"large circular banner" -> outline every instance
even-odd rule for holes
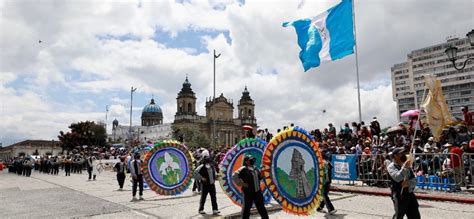
[[[264,149],[267,143],[261,139],[247,138],[242,140],[231,149],[227,152],[224,158],[220,164],[220,175],[219,180],[222,188],[225,193],[232,201],[234,203],[239,206],[242,206],[244,201],[243,193],[240,187],[235,184],[232,180],[232,174],[243,166],[243,158],[247,155],[251,155],[256,158],[255,167],[260,168]],[[266,189],[265,185],[262,181],[260,187],[263,192],[264,199],[265,205],[271,201],[271,195],[268,189]]]
[[[298,215],[309,215],[319,206],[322,190],[322,180],[324,175],[323,168],[323,160],[319,150],[318,144],[311,135],[310,135],[303,129],[295,127],[283,131],[274,136],[265,149],[263,159],[263,174],[265,182],[275,200],[281,205],[284,211]]]
[[[193,162],[193,158],[187,147],[181,144],[180,142],[172,140],[158,142],[146,155],[142,166],[145,179],[151,190],[155,191],[157,194],[170,196],[179,194],[185,191],[190,184],[192,176]]]

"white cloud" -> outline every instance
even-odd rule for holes
[[[243,5],[231,0],[215,1],[192,1],[179,4],[172,0],[166,1],[142,2],[139,8],[136,1],[123,2],[109,1],[79,1],[71,3],[51,1],[32,4],[19,1],[2,1],[0,23],[4,30],[0,37],[0,87],[2,131],[1,142],[29,138],[52,138],[74,121],[104,119],[103,105],[110,105],[109,118],[115,117],[121,122],[128,124],[129,96],[116,96],[116,93],[130,93],[130,86],[138,87],[137,95],[155,95],[161,104],[166,122],[173,122],[176,107],[175,100],[187,73],[198,98],[198,112],[203,115],[205,98],[212,95],[212,49],[222,54],[217,60],[217,94],[223,93],[236,104],[246,84],[256,104],[256,113],[260,126],[274,130],[292,122],[308,129],[321,128],[331,122],[337,125],[358,120],[354,59],[354,55],[303,73],[298,56],[299,50],[293,28],[281,28],[282,22],[313,16],[327,9],[339,1],[277,1],[269,4],[265,1],[248,1]],[[466,33],[472,26],[473,2],[461,0],[455,4],[438,0],[434,1],[410,1],[398,2],[356,1],[356,14],[361,81],[364,89],[361,94],[364,121],[376,116],[384,127],[395,123],[396,115],[390,84],[385,83],[389,77],[391,65],[404,60],[408,52],[414,49],[440,42],[455,30]],[[233,43],[229,45],[223,33],[215,37],[202,37],[209,53],[196,54],[195,48],[168,48],[164,42],[156,42],[151,39],[156,29],[169,31],[173,37],[183,30],[228,30]],[[59,98],[51,98],[55,85],[69,90],[63,93],[86,94],[71,105]],[[134,104],[134,125],[138,122],[139,112],[143,106]],[[135,40],[121,41],[116,38],[124,35],[135,36]],[[97,99],[112,94],[108,103]],[[101,40],[97,36],[111,36],[110,40]],[[225,6],[225,10],[213,10],[216,5],[221,9]]]

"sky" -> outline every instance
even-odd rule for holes
[[[108,131],[114,118],[121,124],[128,125],[130,105],[130,87],[136,87],[133,104],[133,123],[138,125],[142,109],[153,97],[163,110],[165,123],[173,122],[176,109],[176,97],[187,74],[196,94],[198,114],[205,115],[205,98],[212,96],[213,49],[222,54],[216,61],[217,92],[237,103],[246,85],[255,102],[258,125],[273,132],[278,128],[293,123],[308,130],[326,127],[329,121],[338,126],[358,120],[355,54],[304,72],[298,57],[299,50],[294,29],[281,27],[283,22],[316,16],[339,2],[335,0],[220,0],[100,1],[88,0],[66,1],[44,1],[6,0],[0,2],[0,141],[4,145],[27,139],[56,139],[59,131],[66,131],[71,123],[85,120],[104,121],[108,105]],[[447,36],[456,35],[462,37],[474,27],[474,2],[470,0],[402,0],[398,1],[356,0],[354,4],[361,89],[362,119],[369,122],[375,115],[383,127],[394,125],[397,121],[396,106],[392,96],[390,69],[394,64],[405,61],[408,53],[412,50],[444,42]]]

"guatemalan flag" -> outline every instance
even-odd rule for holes
[[[342,2],[323,13],[316,16],[316,17],[298,20],[291,22],[287,22],[283,23],[284,28],[291,25],[295,28],[297,34],[299,47],[302,49],[299,55],[301,61],[302,61],[305,72],[313,67],[318,67],[320,63],[339,59],[354,53],[355,40],[354,36],[352,10],[352,0],[342,0]]]

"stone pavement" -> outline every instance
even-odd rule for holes
[[[131,188],[128,177],[126,181],[125,191],[116,191],[118,186],[113,172],[106,171],[99,175],[96,181],[87,181],[87,174],[73,174],[69,177],[65,177],[63,171],[57,176],[34,173],[30,178],[7,173],[4,171],[0,173],[0,218],[127,218],[203,218],[197,211],[200,196],[192,193],[190,189],[178,196],[170,197],[156,195],[152,190],[145,190],[144,195],[145,201],[131,202]],[[332,193],[331,198],[339,212],[333,216],[317,213],[313,216],[320,218],[324,217],[337,218],[379,218],[390,217],[393,211],[393,207],[390,198],[384,197],[359,195],[346,193]],[[441,215],[455,216],[457,218],[473,218],[474,212],[472,205],[467,205],[439,202],[420,201],[422,216],[430,216],[437,219]],[[222,191],[218,185],[217,199],[221,213],[221,217],[230,218],[239,218],[240,208],[232,203]],[[282,211],[275,202],[267,206],[271,218],[298,218]],[[210,213],[210,199],[208,198],[205,210]],[[204,217],[213,217],[210,215],[204,215]]]

